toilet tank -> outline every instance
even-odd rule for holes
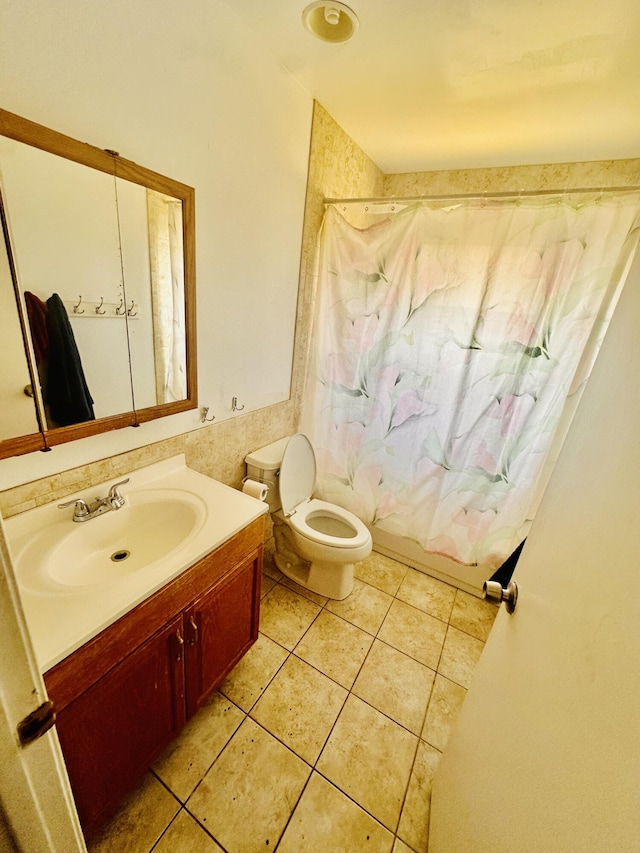
[[[249,454],[244,458],[247,466],[247,477],[266,483],[270,487],[267,496],[267,501],[271,513],[281,508],[279,489],[279,474],[285,449],[289,441],[289,435]]]

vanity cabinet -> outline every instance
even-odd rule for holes
[[[185,656],[187,717],[191,717],[206,701],[214,688],[220,681],[221,673],[228,673],[243,653],[257,638],[257,620],[242,618],[242,614],[250,614],[253,608],[255,578],[252,561],[248,560],[219,584],[199,598],[184,614],[186,643]]]
[[[257,638],[264,520],[259,518],[118,620],[45,674],[45,682],[57,713],[57,729],[83,829],[88,837],[103,825],[189,719],[201,706]]]

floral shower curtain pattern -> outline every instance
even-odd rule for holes
[[[421,202],[366,230],[354,229],[333,206],[327,209],[321,234],[315,323],[302,426],[317,447],[319,496],[349,508],[369,525],[417,541],[425,551],[448,556],[461,563],[498,567],[526,535],[535,488],[567,396],[586,378],[628,270],[637,236],[639,195],[580,196],[507,200],[473,200],[438,208]]]

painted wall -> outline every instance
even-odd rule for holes
[[[247,412],[268,410],[257,417],[256,435],[269,442],[291,429],[290,389],[312,100],[246,30],[230,3],[190,0],[177,4],[115,0],[110,6],[69,0],[54,5],[28,0],[4,7],[0,37],[0,75],[3,81],[2,107],[78,139],[119,151],[122,156],[196,187],[199,399],[220,420],[232,417],[231,398],[237,396]],[[78,441],[51,451],[0,462],[0,482],[5,488],[53,475],[191,431],[204,432],[197,412],[190,412],[127,430]],[[222,432],[245,442],[246,424]],[[216,451],[227,457],[230,448],[216,444]]]

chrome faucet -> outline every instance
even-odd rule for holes
[[[60,509],[74,506],[73,519],[74,522],[83,522],[110,511],[120,509],[125,503],[125,497],[119,492],[119,487],[129,482],[129,477],[111,486],[107,496],[103,498],[98,498],[88,503],[83,499],[74,499],[57,505]]]

